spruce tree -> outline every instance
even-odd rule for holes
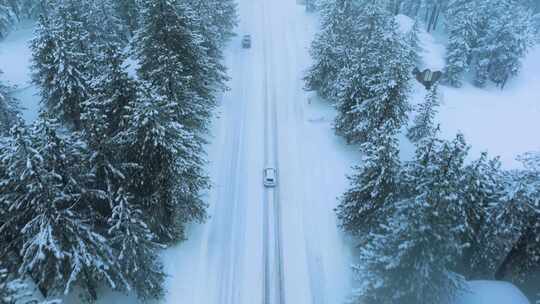
[[[157,241],[168,244],[185,238],[185,227],[188,222],[195,220],[202,220],[205,216],[205,205],[198,193],[207,186],[207,181],[202,171],[202,157],[203,153],[201,144],[191,130],[178,122],[178,108],[176,103],[154,91],[150,86],[144,86],[138,101],[133,107],[133,112],[130,116],[127,130],[121,134],[121,144],[128,146],[129,161],[137,164],[141,167],[131,173],[134,181],[129,190],[140,200],[140,207],[143,213],[145,222],[149,225],[150,230],[157,236]]]
[[[467,228],[466,216],[458,195],[464,160],[468,149],[461,135],[451,142],[444,142],[433,136],[425,138],[419,142],[415,159],[406,165],[402,174],[404,186],[403,196],[395,205],[395,212],[386,223],[382,223],[380,232],[370,234],[365,246],[360,248],[360,262],[356,270],[363,276],[359,292],[362,303],[449,303],[463,286],[464,279],[453,271],[464,246],[463,235]],[[408,280],[402,280],[405,275]]]
[[[306,89],[317,91],[320,95],[333,101],[337,97],[336,80],[340,74],[342,68],[350,66],[348,62],[353,55],[348,52],[354,49],[363,39],[356,35],[359,24],[358,16],[361,15],[362,8],[356,1],[348,0],[328,0],[321,3],[321,30],[316,36],[311,46],[310,52],[314,63],[308,70],[304,79]]]
[[[187,128],[193,130],[204,130],[211,115],[211,111],[215,105],[214,90],[211,86],[211,80],[216,79],[215,72],[207,64],[208,60],[204,48],[200,45],[202,39],[192,30],[193,21],[186,5],[174,0],[164,0],[152,1],[148,0],[143,2],[143,21],[140,32],[135,39],[133,47],[140,66],[138,72],[140,79],[149,83],[158,93],[177,105],[178,119]]]
[[[397,131],[391,124],[387,123],[373,135],[373,141],[362,144],[361,149],[365,156],[360,167],[356,167],[356,173],[350,178],[351,187],[343,196],[339,205],[336,210],[341,227],[350,233],[361,236],[377,230],[379,226],[387,221],[388,215],[393,210],[392,206],[398,198],[398,183],[397,179],[399,170],[399,153],[397,135]]]
[[[518,73],[520,69],[520,62],[530,48],[533,35],[533,23],[530,13],[522,5],[511,0],[496,1],[492,0],[477,0],[473,1],[459,0],[451,0],[446,15],[449,40],[447,48],[445,75],[446,81],[452,86],[461,86],[461,75],[467,71],[472,71],[474,75],[474,83],[478,86],[484,86],[489,79],[498,86],[503,88],[507,81]]]
[[[163,0],[153,1],[144,1],[142,27],[134,41],[135,54],[140,64],[138,72],[143,90],[139,101],[134,105],[129,127],[124,136],[132,156],[131,161],[141,165],[132,191],[141,201],[143,214],[151,214],[146,220],[151,230],[161,243],[168,243],[185,238],[185,225],[192,220],[202,220],[205,215],[205,207],[199,195],[200,191],[207,187],[207,180],[202,168],[203,163],[202,136],[206,130],[210,115],[215,103],[214,90],[206,80],[215,78],[216,71],[206,65],[208,58],[197,34],[192,28],[193,21],[189,14],[189,8],[176,1]]]
[[[352,55],[347,51],[362,42],[350,33],[355,33],[358,26],[357,16],[360,15],[361,7],[356,1],[346,0],[326,0],[321,3],[321,30],[316,36],[311,46],[310,52],[314,62],[307,72],[306,76],[304,77],[306,89],[315,91],[325,98],[335,101],[337,94],[335,83],[343,67],[348,67],[347,63]]]
[[[422,60],[420,54],[422,50],[421,44],[419,36],[420,32],[420,26],[418,21],[416,21],[411,29],[406,35],[406,43],[407,41],[410,49],[409,59],[412,63],[412,65],[417,66],[421,63]]]
[[[41,301],[37,300],[33,293],[32,289],[28,281],[21,279],[17,278],[14,274],[9,272],[7,268],[0,264],[0,303],[3,304],[60,304],[63,302],[59,300],[49,300]]]
[[[53,0],[19,0],[21,9],[24,13],[26,17],[31,18],[36,18],[44,14],[48,14],[53,6],[54,8]]]
[[[136,89],[134,81],[130,79],[123,70],[123,58],[116,47],[112,44],[100,60],[102,64],[102,75],[92,83],[93,96],[89,97],[84,103],[85,111],[81,118],[84,138],[90,151],[85,159],[90,168],[88,180],[96,191],[94,196],[95,204],[100,215],[104,222],[111,216],[115,191],[125,183],[125,171],[130,166],[136,166],[136,164],[130,164],[122,153],[123,147],[117,143],[115,137],[122,130],[118,128],[122,124],[125,129],[124,117],[129,103],[136,99]]]
[[[437,84],[431,88],[431,90],[426,94],[424,102],[417,106],[417,112],[412,126],[408,129],[407,136],[411,141],[415,143],[428,136],[435,134],[436,128],[434,123],[435,117],[438,111],[438,107],[440,106],[438,98],[438,89]]]
[[[83,163],[84,145],[71,135],[61,135],[54,122],[46,118],[42,118],[31,132],[21,125],[14,128],[13,139],[5,148],[2,159],[2,165],[4,172],[0,186],[0,200],[8,208],[1,221],[0,231],[9,231],[13,237],[5,245],[3,255],[7,254],[6,250],[14,250],[18,254],[21,261],[18,268],[19,274],[30,276],[45,296],[56,295],[71,291],[77,285],[89,299],[97,300],[97,288],[104,284],[118,290],[127,289],[127,284],[115,262],[112,249],[103,235],[96,227],[99,217],[95,212],[90,197],[87,193],[93,189],[86,189]]]
[[[137,84],[125,71],[124,61],[126,57],[116,44],[108,44],[100,59],[103,67],[102,77],[95,80],[93,91],[96,94],[85,103],[86,112],[83,116],[85,135],[91,153],[87,161],[91,168],[91,174],[94,187],[98,193],[94,199],[101,207],[100,212],[107,222],[107,236],[117,258],[118,266],[131,287],[141,299],[147,300],[159,298],[163,295],[162,285],[164,277],[161,263],[157,256],[157,251],[160,247],[155,241],[155,237],[144,220],[155,216],[151,214],[143,215],[141,200],[129,191],[130,185],[139,184],[132,174],[139,166],[129,154],[134,152],[121,138],[128,129],[128,122],[131,112],[131,107],[137,103]]]
[[[141,9],[139,0],[118,0],[113,2],[113,6],[116,14],[123,22],[125,28],[130,35],[133,35],[139,26],[140,20],[140,11]]]
[[[222,50],[225,44],[233,34],[232,30],[236,24],[236,15],[234,3],[228,0],[222,1],[214,1],[190,0],[186,6],[179,10],[185,14],[188,14],[189,19],[192,19],[194,25],[189,28],[201,39],[200,45],[206,54],[204,63],[203,64],[208,72],[206,82],[213,85],[218,89],[226,89],[225,83],[228,79],[226,76],[226,68],[222,63],[224,58]],[[207,94],[208,98],[212,99],[216,92],[211,92],[211,96]]]
[[[30,304],[32,299],[31,294],[28,289],[28,286],[21,281],[17,279],[13,279],[13,275],[5,268],[0,263],[0,303],[3,304]]]
[[[87,41],[89,34],[84,27],[82,12],[72,0],[67,0],[59,3],[55,13],[49,17],[41,17],[36,35],[32,43],[34,79],[34,83],[39,86],[42,102],[47,110],[56,117],[76,130],[81,128],[81,115],[84,110],[83,103],[90,94],[89,83],[91,76],[88,58],[92,56]]]
[[[437,212],[420,201],[412,199],[399,202],[395,205],[398,210],[381,229],[380,233],[373,233],[368,236],[369,241],[360,248],[359,261],[354,268],[360,282],[359,288],[356,292],[359,296],[356,303],[379,304],[408,303],[452,303],[456,293],[464,288],[464,279],[459,275],[449,270],[447,264],[452,263],[452,255],[460,251],[454,244],[450,234],[438,227],[431,227],[428,223],[434,219],[429,213]]]
[[[519,72],[521,67],[521,60],[526,54],[532,43],[533,37],[531,16],[523,7],[514,3],[514,1],[504,0],[502,1],[489,1],[485,11],[487,20],[489,20],[489,24],[486,28],[483,36],[478,47],[473,52],[476,75],[475,82],[478,86],[483,86],[487,80],[490,80],[503,89],[509,78],[516,76]]]
[[[90,51],[99,52],[100,48],[109,43],[117,43],[126,44],[129,36],[125,29],[124,21],[117,15],[114,7],[115,3],[109,0],[88,0],[79,4],[83,10],[82,19],[84,23],[84,28],[89,33],[88,42]]]
[[[19,109],[17,101],[12,95],[12,88],[0,82],[0,136],[7,136],[12,126],[14,126],[19,117],[18,118]],[[0,70],[0,76],[2,73]]]
[[[0,40],[5,38],[10,30],[12,25],[15,21],[17,17],[9,0],[0,0]]]
[[[221,48],[230,38],[234,36],[234,29],[238,23],[237,6],[234,0],[209,0],[205,1],[199,0],[189,0],[188,3],[192,11],[196,13],[196,19],[203,25],[200,33],[204,39],[210,39]]]
[[[137,98],[137,90],[138,82],[127,74],[125,62],[127,58],[127,54],[123,53],[119,44],[112,42],[104,45],[96,59],[101,67],[101,72],[99,76],[93,79],[91,86],[92,96],[85,101],[84,105],[87,111],[83,117],[84,127],[90,138],[112,138],[117,134],[126,128],[130,107]]]
[[[455,87],[459,87],[462,85],[461,76],[467,69],[471,59],[471,53],[476,44],[477,36],[475,25],[479,18],[476,14],[478,13],[473,1],[463,0],[450,0],[449,7],[446,13],[446,27],[448,34],[448,40],[446,56],[446,66],[444,72],[445,82]]]
[[[464,274],[470,279],[484,279],[492,277],[500,248],[495,229],[498,225],[498,221],[493,212],[499,202],[501,202],[504,195],[504,175],[498,158],[490,159],[486,153],[482,153],[480,157],[469,164],[464,169],[464,173],[460,182],[461,185],[459,193],[464,207],[466,211],[467,229],[464,235],[464,243],[468,245],[464,249],[462,260],[460,267],[460,273]]]
[[[337,104],[338,114],[335,121],[336,132],[346,138],[349,143],[359,143],[368,142],[374,131],[381,127],[386,121],[390,121],[394,128],[400,129],[406,120],[409,109],[408,97],[412,67],[412,63],[409,59],[409,49],[398,31],[396,22],[393,17],[378,4],[369,4],[363,8],[363,13],[359,16],[355,17],[361,25],[357,30],[359,40],[363,43],[362,47],[354,49],[346,68],[342,69],[336,85],[339,87]]]
[[[500,240],[509,240],[495,272],[495,277],[500,280],[512,278],[516,280],[523,280],[536,273],[540,267],[540,235],[540,222],[538,198],[540,194],[540,154],[534,153],[528,153],[520,158],[525,166],[525,170],[509,172],[510,176],[506,179],[505,194],[501,202],[496,208],[496,215],[499,220],[498,231]]]
[[[163,247],[155,242],[155,236],[151,231],[145,221],[147,217],[137,205],[137,200],[122,188],[118,188],[114,196],[112,214],[109,220],[110,227],[108,233],[111,238],[111,242],[116,254],[119,265],[131,287],[137,294],[140,299],[145,300],[160,299],[164,296],[163,283],[165,276],[158,254],[158,249]]]

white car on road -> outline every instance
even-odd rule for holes
[[[270,168],[265,168],[263,171],[263,182],[264,186],[269,187],[275,187],[277,184],[277,170],[274,168],[272,168],[268,167]]]

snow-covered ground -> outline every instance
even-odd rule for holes
[[[522,63],[523,67],[519,75],[511,80],[503,90],[490,85],[485,88],[478,88],[465,80],[462,88],[453,88],[445,86],[439,86],[439,92],[441,99],[441,105],[437,119],[440,124],[442,135],[446,138],[453,138],[457,132],[462,132],[471,147],[470,158],[477,158],[481,152],[486,151],[492,156],[500,156],[503,167],[508,168],[520,168],[520,163],[516,160],[517,156],[526,152],[540,150],[540,140],[538,133],[540,126],[540,45],[536,45],[530,51]],[[438,33],[434,36],[422,30],[420,34],[420,39],[423,50],[423,67],[435,70],[440,70],[444,68],[444,58],[445,54],[444,37]],[[415,83],[412,102],[416,104],[423,101],[425,90],[420,84]],[[397,18],[403,31],[412,27],[413,21],[408,17],[401,15]],[[413,153],[413,147],[407,143],[403,143],[403,156],[408,158]]]
[[[530,303],[523,293],[516,287],[510,283],[497,281],[470,281],[468,284],[468,290],[464,292],[457,301],[457,304],[528,304]]]
[[[232,79],[219,107],[208,151],[210,162],[208,169],[214,186],[207,195],[210,217],[205,224],[191,226],[188,241],[162,253],[168,275],[166,303],[227,304],[260,303],[264,296],[264,248],[274,249],[276,234],[270,233],[267,243],[263,234],[265,211],[275,216],[268,220],[276,224],[275,211],[280,213],[281,235],[282,284],[286,303],[342,304],[351,291],[351,248],[337,227],[333,209],[337,203],[336,199],[348,186],[346,176],[361,159],[356,148],[346,144],[332,132],[332,121],[335,114],[330,105],[303,91],[302,75],[310,62],[308,46],[316,30],[316,16],[306,14],[296,0],[239,0],[240,19],[238,34],[252,34],[253,48],[246,50],[240,47],[240,37],[234,38],[226,52],[226,62]],[[501,155],[505,167],[516,167],[515,156],[527,151],[540,149],[537,133],[540,128],[540,92],[539,85],[540,47],[535,47],[524,61],[524,68],[520,76],[512,80],[503,91],[493,88],[479,89],[467,84],[461,89],[441,88],[443,100],[439,118],[444,136],[451,137],[459,130],[463,131],[475,154],[486,149],[492,155]],[[27,42],[32,36],[32,24],[23,24],[4,41],[0,42],[0,67],[5,73],[2,77],[21,89],[16,95],[28,109],[24,114],[29,122],[37,116],[36,90],[29,83],[29,65],[30,53]],[[444,63],[444,44],[427,33],[421,33],[425,66],[440,69]],[[269,153],[278,167],[280,180],[277,192],[265,190],[262,184],[262,170],[268,161]],[[135,303],[134,298],[115,294],[103,299],[100,303]],[[423,89],[417,84],[412,101],[419,102],[423,97]],[[275,130],[264,132],[269,116],[277,121]],[[278,208],[269,205],[268,194],[277,197]],[[274,255],[269,270],[276,273],[277,259]],[[274,134],[276,140],[268,143],[269,134]],[[404,144],[404,154],[412,153]]]
[[[30,41],[34,35],[34,31],[35,23],[26,21],[18,24],[17,28],[4,40],[0,42],[0,70],[4,72],[0,77],[1,80],[16,87],[15,97],[18,98],[23,108],[23,116],[25,120],[30,122],[34,120],[37,116],[39,99],[37,95],[37,88],[31,84],[31,76],[30,72],[31,58],[31,51],[29,47]]]

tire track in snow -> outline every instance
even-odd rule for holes
[[[278,185],[273,188],[266,188],[264,196],[264,241],[264,274],[263,283],[264,293],[263,300],[265,304],[275,303],[276,304],[285,304],[284,279],[282,257],[282,248],[281,214],[279,198],[279,178],[278,179]],[[264,37],[263,38],[263,53],[265,73],[264,78],[265,128],[265,166],[276,168],[279,177],[278,148],[278,133],[277,112],[275,87],[270,87],[269,79],[273,74],[272,64],[268,60],[270,50],[272,46],[268,41],[268,21],[266,11],[266,0],[262,0],[261,11]],[[274,246],[269,246],[271,241]],[[272,265],[274,269],[270,269]]]
[[[240,164],[244,154],[244,142],[243,137],[245,125],[245,118],[246,106],[245,98],[241,98],[239,102],[241,102],[240,109],[237,113],[235,128],[231,129],[232,135],[231,145],[232,149],[231,155],[232,157],[229,167],[227,171],[230,175],[231,187],[224,187],[224,196],[220,197],[223,215],[220,215],[220,225],[216,226],[222,236],[223,243],[227,246],[220,258],[222,265],[229,265],[219,274],[219,282],[220,286],[217,303],[232,304],[237,304],[239,301],[239,291],[234,286],[239,283],[238,274],[242,272],[242,262],[243,257],[241,248],[237,248],[243,243],[244,237],[245,207],[239,206],[242,200],[241,195],[241,187],[240,178],[242,173]],[[233,206],[222,204],[226,201],[231,202]],[[242,88],[242,97],[245,96],[244,88]],[[224,228],[228,226],[231,227],[230,231]],[[221,180],[227,180],[223,176]],[[229,223],[224,222],[229,219]]]

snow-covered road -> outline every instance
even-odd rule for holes
[[[264,208],[263,217],[263,261],[264,265],[263,290],[263,304],[283,304],[285,300],[282,241],[280,192],[278,183],[278,187],[266,188],[263,203]],[[272,60],[272,51],[273,41],[271,36],[263,34],[270,32],[268,28],[272,28],[271,20],[267,11],[269,6],[266,1],[262,1],[261,11],[263,26],[263,32],[259,38],[262,42],[263,51],[264,75],[263,87],[264,93],[264,109],[265,115],[264,132],[265,140],[264,153],[265,157],[264,160],[265,168],[274,168],[280,170],[278,153],[279,149],[278,130],[278,116],[277,112],[275,79],[277,66]]]
[[[316,28],[316,17],[306,14],[305,7],[294,0],[239,0],[240,23],[236,33],[240,35],[233,40],[226,52],[226,62],[231,78],[229,91],[224,94],[209,147],[210,171],[213,187],[208,196],[210,218],[205,224],[193,227],[188,241],[165,253],[166,269],[172,274],[168,281],[166,303],[235,304],[276,303],[317,304],[342,302],[350,290],[349,249],[338,231],[333,211],[337,197],[347,186],[345,176],[358,156],[353,147],[346,147],[333,133],[330,126],[333,115],[329,105],[324,105],[303,91],[302,75],[310,62],[308,49]],[[279,179],[277,188],[264,188],[262,182],[262,170],[266,167],[278,168]],[[240,40],[243,33],[252,35],[252,49],[241,49]]]

